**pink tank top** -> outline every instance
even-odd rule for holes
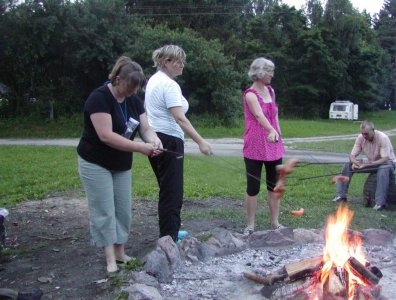
[[[285,152],[277,120],[278,108],[275,102],[275,97],[273,89],[269,86],[267,86],[272,99],[272,103],[264,103],[263,99],[256,90],[249,88],[243,94],[243,98],[245,122],[244,141],[243,153],[244,157],[254,160],[265,161],[274,161],[282,158]],[[246,101],[246,93],[251,92],[257,96],[259,104],[265,116],[274,129],[279,133],[279,141],[276,143],[271,143],[267,141],[268,131],[264,129],[251,112]]]

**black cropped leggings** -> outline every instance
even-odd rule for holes
[[[266,173],[266,183],[268,191],[273,191],[276,184],[277,178],[276,166],[282,164],[282,158],[275,161],[260,161],[249,159],[245,157],[244,159],[246,170],[247,182],[247,186],[246,193],[250,196],[255,196],[259,193],[261,180],[262,166],[265,165]]]

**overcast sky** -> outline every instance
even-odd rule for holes
[[[379,13],[379,12],[383,5],[384,0],[350,0],[350,1],[355,8],[356,8],[361,12],[365,9],[372,15],[375,13]],[[305,5],[306,1],[307,0],[282,0],[282,2],[291,6],[295,5],[294,6],[298,9],[302,7],[301,6]],[[322,4],[324,1],[322,0]]]

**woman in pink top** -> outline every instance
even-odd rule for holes
[[[274,91],[270,85],[274,72],[275,67],[273,62],[263,57],[254,60],[251,65],[248,74],[253,83],[243,94],[244,112],[245,120],[244,143],[243,152],[247,176],[246,202],[247,218],[247,226],[244,231],[244,234],[249,235],[254,231],[255,221],[255,215],[257,204],[257,197],[260,190],[261,175],[263,164],[266,170],[267,198],[271,219],[271,225],[274,230],[282,227],[278,221],[280,205],[280,199],[279,194],[273,191],[277,180],[276,166],[282,163],[282,158],[285,152],[280,132],[278,117],[278,109],[276,104]]]

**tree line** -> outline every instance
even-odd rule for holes
[[[361,13],[354,8],[349,0],[328,0],[324,6],[320,0],[307,0],[305,9],[296,9],[276,0],[75,0],[29,0],[17,5],[11,0],[0,0],[0,116],[5,117],[36,115],[44,118],[80,113],[86,98],[92,90],[104,82],[116,58],[121,55],[127,55],[141,64],[148,77],[155,72],[151,58],[152,51],[167,43],[179,44],[187,52],[187,63],[183,74],[178,80],[194,115],[211,117],[224,125],[230,124],[242,115],[241,93],[250,84],[247,75],[248,66],[255,57],[264,56],[274,61],[276,67],[273,82],[281,114],[290,117],[327,118],[330,103],[337,99],[353,100],[363,110],[373,109],[388,103],[395,104],[396,54],[396,0],[386,0],[379,14],[372,16],[365,11]]]

